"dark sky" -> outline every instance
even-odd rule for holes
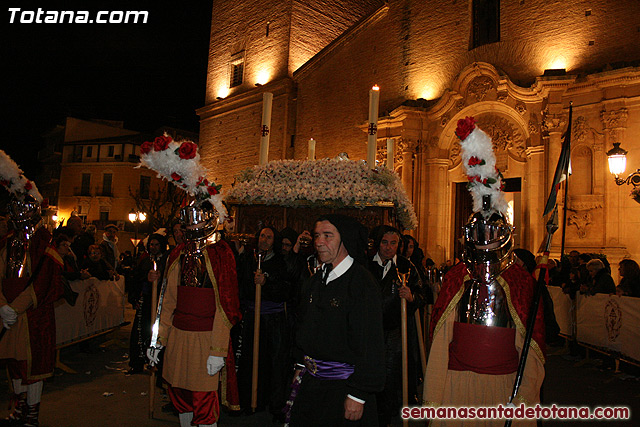
[[[41,135],[68,116],[117,120],[123,120],[126,128],[142,131],[151,131],[164,124],[198,132],[198,119],[194,110],[204,105],[207,60],[212,3],[205,0],[179,2],[130,0],[126,1],[39,1],[9,0],[3,9],[0,63],[3,70],[2,98],[7,114],[3,118],[4,135],[0,145],[28,174],[37,167],[35,152],[42,144]],[[19,23],[20,16],[30,18],[23,11],[37,11],[39,7],[44,11],[89,11],[91,18],[95,18],[98,11],[117,11],[145,10],[150,13],[146,24],[87,24]],[[21,8],[12,24],[10,8]]]

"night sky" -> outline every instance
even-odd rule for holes
[[[3,70],[2,99],[8,114],[3,116],[4,134],[0,145],[25,171],[27,177],[37,169],[36,152],[42,145],[41,135],[58,124],[63,124],[66,116],[115,120],[123,120],[126,128],[141,131],[152,131],[163,124],[197,132],[199,127],[195,109],[204,105],[207,61],[212,5],[210,1],[167,2],[161,1],[36,1],[10,0],[4,3],[0,57]],[[16,14],[15,23],[10,23],[11,13],[8,9],[17,7],[23,11],[88,10],[92,18],[101,10],[111,11],[148,10],[150,15],[146,24],[87,24],[19,23],[20,13]]]

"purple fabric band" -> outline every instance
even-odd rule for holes
[[[285,310],[285,303],[281,302],[276,302],[262,300],[260,310],[261,314],[272,314],[282,312]],[[246,309],[251,312],[255,312],[255,301],[244,301]]]
[[[314,359],[308,356],[304,356],[304,363],[307,370],[312,376],[324,379],[348,379],[354,371],[354,366],[343,362],[325,361]]]
[[[305,355],[304,358],[304,364],[305,366],[295,378],[292,384],[290,397],[287,401],[285,406],[282,411],[285,415],[285,422],[284,427],[289,427],[291,412],[296,397],[299,391],[304,374],[307,372],[316,378],[342,380],[349,378],[354,371],[354,366],[343,362],[327,361],[317,360]]]

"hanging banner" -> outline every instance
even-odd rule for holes
[[[640,361],[640,330],[638,326],[640,322],[640,298],[611,296],[604,294],[597,294],[593,296],[577,295],[577,340],[597,347],[602,347]]]
[[[55,307],[56,329],[56,345],[59,347],[116,327],[124,322],[124,279],[122,275],[118,281],[101,281],[95,278],[70,282],[71,288],[79,294],[75,305],[71,306],[63,300],[59,301]]]

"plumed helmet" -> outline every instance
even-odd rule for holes
[[[180,209],[180,221],[185,226],[184,235],[186,240],[195,241],[208,239],[216,230],[219,222],[219,216],[217,211],[209,201],[198,203],[193,203]]]
[[[35,198],[29,195],[27,195],[21,198],[13,197],[9,205],[9,209],[10,215],[16,227],[20,229],[26,228],[30,228],[36,225],[41,220],[40,213],[41,213],[40,204]]]
[[[463,229],[464,244],[463,259],[476,279],[488,282],[503,270],[510,261],[513,242],[512,236],[513,228],[502,213],[494,211],[488,216],[485,210],[473,213]],[[492,196],[484,196],[485,200]]]

